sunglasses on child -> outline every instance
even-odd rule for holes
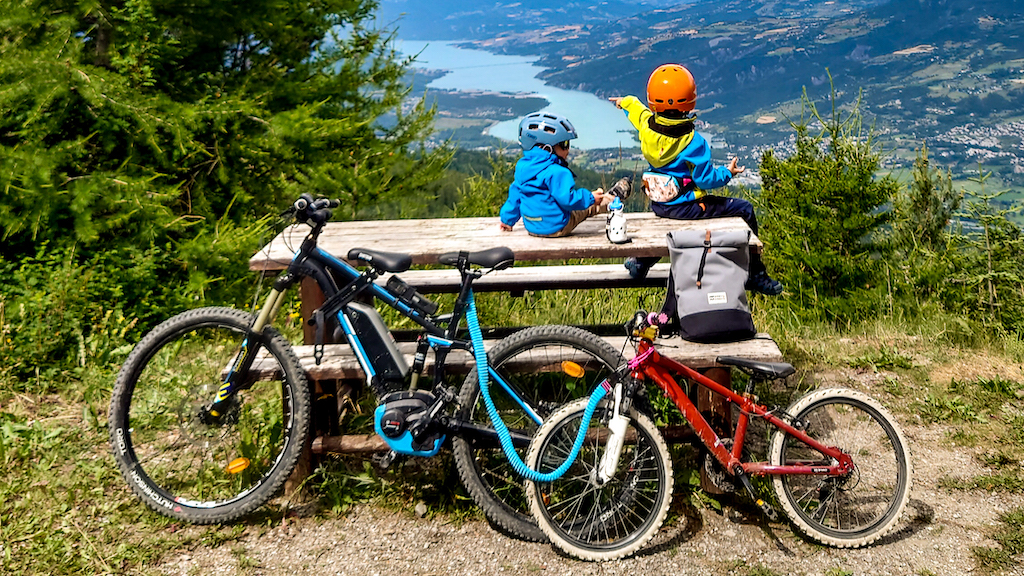
[[[570,150],[570,142],[571,141],[567,140],[558,144],[561,147],[566,150]]]

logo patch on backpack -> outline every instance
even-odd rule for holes
[[[709,305],[720,305],[728,303],[728,297],[726,292],[711,292],[707,294],[707,300]]]

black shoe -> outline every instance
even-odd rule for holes
[[[765,270],[749,277],[745,284],[745,289],[751,291],[763,294],[769,296],[776,296],[781,294],[784,289],[782,283],[769,277]]]
[[[635,257],[630,257],[624,262],[624,266],[629,272],[630,277],[637,280],[645,278],[652,265]]]

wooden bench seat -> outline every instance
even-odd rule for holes
[[[782,361],[782,355],[776,343],[766,334],[758,334],[755,338],[739,342],[719,344],[700,344],[684,341],[677,337],[658,339],[657,344],[660,353],[697,369],[721,367],[713,360],[720,355],[740,356],[763,361]],[[313,354],[315,348],[310,345],[297,346],[293,348],[310,380],[364,380],[364,375],[347,344],[326,344],[320,365],[316,365]],[[378,435],[320,435],[312,439],[311,450],[314,454],[334,453],[369,453],[385,451],[389,448]],[[448,357],[447,369],[453,374],[466,373],[473,365],[471,356],[463,351],[452,351]],[[687,426],[674,426],[662,430],[668,441],[687,441],[692,433]],[[603,337],[617,350],[621,350],[627,359],[634,357],[635,351],[624,336]],[[277,377],[262,351],[253,367],[263,379]],[[560,361],[556,356],[545,354],[536,356],[545,360],[546,365],[537,365],[532,367],[536,372],[560,370]],[[411,365],[415,342],[399,342],[398,346]],[[427,374],[433,367],[433,354],[428,354],[426,366]],[[485,340],[485,348],[490,349],[498,340]]]
[[[476,292],[506,291],[521,294],[527,290],[576,289],[599,289],[629,287],[665,287],[669,274],[669,262],[655,264],[644,279],[631,279],[627,269],[621,264],[594,264],[515,267],[490,273],[476,280],[473,285]],[[411,270],[398,274],[401,279],[422,293],[457,293],[461,284],[460,273],[454,269],[438,269],[434,270]],[[383,286],[390,276],[383,276],[375,281]]]
[[[739,356],[762,361],[778,362],[782,360],[782,355],[776,343],[766,334],[758,334],[755,338],[740,342],[717,344],[701,344],[689,342],[676,337],[659,339],[656,344],[661,354],[696,369],[719,367],[715,360],[719,355]],[[347,344],[330,344],[325,346],[320,365],[316,365],[314,357],[314,347],[310,345],[297,346],[293,348],[309,380],[348,379],[361,380],[365,378],[359,365]],[[447,369],[451,373],[466,373],[473,364],[471,356],[463,351],[453,350],[448,357]],[[613,348],[621,351],[628,360],[636,354],[634,348],[625,342],[625,336],[610,336],[605,338]],[[258,357],[252,368],[262,380],[274,377],[273,368],[266,357]],[[406,357],[407,362],[412,365],[416,342],[399,342],[398,347]],[[433,369],[433,355],[427,354],[426,373]],[[499,340],[486,340],[484,348],[489,349]],[[546,366],[534,366],[534,370],[543,371]],[[543,355],[549,360],[553,356]]]

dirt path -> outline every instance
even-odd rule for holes
[[[942,476],[967,477],[981,473],[969,451],[948,445],[941,426],[906,426],[905,431],[912,450],[915,476],[911,503],[899,530],[874,546],[858,550],[841,550],[817,546],[797,537],[787,523],[766,524],[753,506],[742,503],[719,512],[685,506],[684,515],[665,527],[653,544],[636,557],[608,563],[583,563],[558,554],[550,545],[525,543],[500,535],[482,521],[454,524],[443,519],[419,519],[411,512],[394,512],[371,506],[361,506],[339,519],[304,518],[290,519],[287,524],[259,530],[250,527],[239,543],[212,548],[203,548],[167,558],[160,570],[169,574],[308,574],[395,575],[534,573],[586,575],[595,574],[697,574],[908,575],[969,574],[977,569],[970,547],[996,545],[989,537],[999,513],[1024,504],[1024,496],[976,491],[951,493],[937,485]],[[1009,573],[1024,576],[1024,566]]]

